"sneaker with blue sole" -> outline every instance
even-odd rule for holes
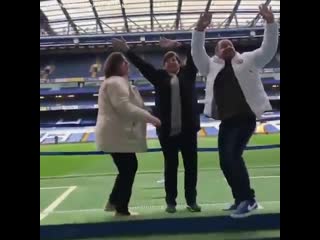
[[[255,210],[258,208],[258,203],[254,200],[245,200],[240,203],[236,209],[230,216],[233,218],[244,218],[250,216],[253,212]]]

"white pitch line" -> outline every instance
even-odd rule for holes
[[[74,210],[54,211],[50,213],[59,214],[77,213],[86,212],[103,212],[105,211],[101,208],[102,209],[82,209]],[[129,207],[129,209],[165,209],[165,206],[163,205],[145,205],[143,206],[137,206]],[[202,206],[213,207],[223,206],[226,206],[231,203],[201,203],[198,205]],[[263,209],[262,205],[274,204],[278,204],[281,202],[279,201],[266,201],[262,202],[258,202],[259,208],[259,209]],[[178,208],[183,208],[186,206],[182,204],[178,204],[177,207]]]
[[[69,178],[78,177],[95,177],[114,176],[118,174],[114,172],[113,173],[109,172],[99,172],[101,173],[89,174],[78,174],[74,175],[54,176],[40,177],[41,182],[46,180],[50,181],[53,179]],[[260,166],[252,167],[248,167],[249,170],[254,170],[266,168],[276,168],[281,166],[279,165],[268,165],[264,166]],[[136,175],[143,174],[154,174],[158,173],[160,174],[164,172],[162,171],[137,171]],[[222,169],[218,168],[199,168],[198,171],[201,172],[214,170],[212,171],[219,171]],[[181,174],[185,173],[184,172],[184,170],[182,169],[178,169],[178,173]]]
[[[71,187],[69,186],[59,186],[55,187],[40,187],[40,190],[44,190],[59,189],[65,189]]]
[[[42,220],[50,214],[62,201],[66,199],[66,198],[71,192],[75,190],[77,186],[71,186],[63,193],[53,202],[41,213],[40,214],[40,221]]]
[[[254,177],[250,177],[250,179],[261,179],[276,178],[280,178],[280,176],[252,176]]]
[[[270,175],[272,176],[253,176],[249,178],[252,179],[265,179],[276,178],[280,178],[280,176],[278,176],[272,175],[274,176]],[[224,181],[227,182],[226,178],[224,178]]]

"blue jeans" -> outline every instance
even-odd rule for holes
[[[227,120],[223,120],[220,125],[219,133],[218,138],[218,145],[220,162],[220,166],[227,181],[232,191],[233,196],[237,204],[245,200],[253,200],[255,196],[254,190],[250,186],[250,181],[247,169],[244,160],[242,156],[244,150],[255,130],[256,124],[256,117],[252,114],[241,116],[233,117]]]

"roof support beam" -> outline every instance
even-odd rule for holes
[[[138,29],[145,31],[145,29],[143,28],[135,22],[133,21],[128,17],[127,18],[128,20],[136,26],[137,26]]]
[[[40,8],[40,28],[44,30],[50,35],[57,35],[57,34],[51,27],[49,23],[49,21],[47,17]]]
[[[229,17],[225,25],[225,26],[227,29],[230,25],[238,9],[241,2],[241,0],[237,0],[237,1],[234,7],[232,12]]]
[[[225,20],[219,24],[217,28],[221,28],[228,20],[230,18],[225,18],[227,19],[223,19]]]
[[[239,26],[237,16],[236,14],[234,17],[236,24],[237,29]]]
[[[76,25],[73,21],[66,9],[65,9],[61,0],[57,0],[58,3],[65,16],[72,28],[76,34],[79,34],[79,31]]]
[[[111,27],[111,26],[104,22],[105,21],[100,20],[100,22],[106,26],[114,32],[116,32],[116,30]]]
[[[150,0],[150,17],[151,31],[155,30],[154,29],[154,25],[153,18],[154,20],[153,16],[154,18],[153,11],[153,0]]]
[[[180,22],[181,10],[182,4],[182,0],[179,0],[178,2],[177,13],[175,23],[175,30],[178,30],[179,28]]]
[[[260,14],[258,13],[255,18],[251,21],[250,26],[250,27],[254,27],[256,25],[260,18]],[[268,6],[270,4],[271,0],[266,0],[265,5]]]
[[[125,10],[125,6],[123,2],[123,0],[119,0],[120,2],[120,4],[122,12],[123,19],[125,24],[125,28],[128,33],[129,31],[129,30],[127,18]]]
[[[107,19],[111,19],[122,18],[122,14],[120,15],[115,15],[111,16],[107,15],[99,15],[100,19],[102,20]],[[170,12],[170,13],[163,14],[165,13],[153,13],[154,17],[166,15],[169,16],[176,16],[176,12]],[[92,17],[78,17],[76,18],[72,18],[76,21],[90,20],[94,20],[96,18]],[[199,14],[199,15],[203,13],[203,11],[195,11],[193,12],[185,12],[182,14],[186,15],[190,15]],[[247,10],[245,11],[241,11],[241,13],[246,14],[254,14],[258,12],[255,10]],[[230,14],[230,9],[229,11],[223,10],[217,10],[219,11],[215,11],[215,13],[220,14]],[[143,14],[130,14],[130,17],[144,17],[147,15]],[[49,22],[52,23],[56,23],[67,22],[64,20],[53,20]],[[279,13],[279,11],[277,10],[273,12],[275,13]]]
[[[90,4],[91,4],[92,10],[95,16],[96,20],[97,23],[99,27],[101,32],[104,33],[104,29],[103,28],[99,17],[93,2],[93,0],[89,0]]]
[[[154,17],[154,18],[157,23],[162,30],[162,31],[166,31],[164,29],[155,16]]]
[[[205,11],[206,12],[208,12],[210,8],[212,0],[208,0],[207,5]]]

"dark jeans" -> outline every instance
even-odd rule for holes
[[[232,193],[236,203],[239,203],[244,200],[253,200],[255,197],[254,190],[250,186],[250,182],[248,172],[244,160],[242,156],[244,150],[255,130],[256,124],[256,119],[254,115],[246,115],[232,118],[221,122],[218,138],[218,144],[220,161],[220,165],[224,175],[232,191]]]
[[[178,154],[180,149],[182,154],[185,171],[184,181],[185,191],[185,196],[187,204],[190,205],[196,203],[196,197],[197,193],[196,189],[197,181],[197,139],[197,132],[193,132],[189,133],[182,133],[176,136],[163,137],[159,137],[160,142],[162,149],[164,157],[164,165],[165,167],[164,172],[165,180],[166,202],[169,205],[176,205],[177,189],[177,174],[179,162]]]
[[[115,206],[117,212],[122,213],[128,213],[128,206],[130,199],[132,191],[132,187],[135,177],[138,165],[137,159],[135,153],[112,153],[111,155],[119,173],[116,178],[113,189],[109,197],[109,202]]]

